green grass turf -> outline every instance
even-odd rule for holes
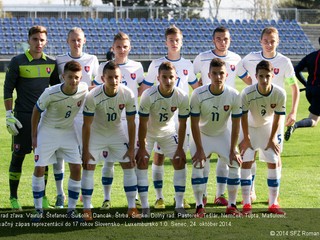
[[[152,212],[156,214],[150,219],[141,221],[123,218],[119,214],[126,213],[126,200],[122,185],[122,169],[116,164],[114,181],[112,189],[112,210],[103,212],[95,208],[94,212],[98,213],[111,214],[96,217],[91,226],[85,225],[78,225],[52,216],[46,219],[41,223],[55,223],[63,226],[32,226],[27,214],[31,213],[33,206],[31,179],[34,165],[32,154],[28,155],[24,161],[23,172],[19,189],[19,200],[25,210],[21,215],[14,215],[10,208],[9,198],[8,171],[11,154],[10,147],[11,139],[5,127],[5,111],[3,105],[3,88],[4,74],[0,73],[0,80],[0,142],[1,169],[0,180],[2,193],[0,195],[0,237],[6,239],[52,239],[82,239],[86,238],[97,239],[167,239],[175,238],[182,239],[249,239],[290,238],[294,237],[307,238],[313,235],[319,235],[319,229],[318,225],[320,196],[319,159],[320,150],[318,146],[319,128],[297,129],[289,141],[284,143],[284,150],[282,155],[283,167],[280,192],[280,205],[287,211],[287,215],[283,218],[266,214],[268,194],[266,182],[267,169],[265,163],[257,162],[256,186],[257,200],[253,205],[253,213],[252,218],[228,218],[223,214],[226,208],[213,206],[213,201],[215,190],[215,169],[217,156],[213,155],[211,162],[211,172],[209,178],[207,215],[206,219],[172,219],[174,190],[172,185],[173,179],[173,168],[167,160],[165,165],[164,193],[167,206],[165,211],[156,211],[152,208],[155,201],[155,193],[152,185],[151,170],[151,163],[149,170],[149,199]],[[101,165],[98,165],[95,175],[95,183],[94,194],[92,199],[94,207],[99,208],[103,200],[103,193],[101,185]],[[185,198],[194,207],[194,199],[191,184],[191,156],[188,152],[188,172]],[[50,167],[47,195],[51,203],[55,203],[55,185],[52,171],[52,167]],[[308,104],[302,91],[299,105],[298,120],[308,116]],[[291,93],[288,87],[288,98],[287,105],[289,110],[291,105]],[[66,165],[65,181],[64,186],[67,193],[67,178],[69,171]],[[66,209],[61,210],[49,210],[50,213],[64,214]],[[242,89],[245,85],[238,80],[237,85],[238,90]],[[104,224],[120,224],[120,226],[101,226]],[[237,200],[241,201],[241,192],[240,190]],[[188,213],[194,213],[195,209],[189,209]],[[142,226],[132,226],[137,223]],[[79,201],[79,210],[82,206]],[[241,207],[240,201],[237,206]]]

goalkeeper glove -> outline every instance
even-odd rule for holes
[[[9,111],[6,111],[6,123],[7,129],[10,134],[15,136],[19,134],[19,132],[17,128],[22,128],[22,125],[18,119],[14,117],[13,112],[11,110],[7,110]]]

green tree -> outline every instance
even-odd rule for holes
[[[279,3],[276,5],[279,7],[286,7],[302,9],[319,9],[320,7],[320,0],[279,0]]]
[[[92,1],[90,0],[80,0],[80,5],[86,7],[88,7],[92,5]]]

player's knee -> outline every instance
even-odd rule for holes
[[[148,167],[149,159],[144,159],[146,160],[141,160],[137,162],[137,168],[141,170],[145,170],[149,168]]]
[[[93,164],[84,164],[83,167],[84,170],[93,171],[95,170],[95,165]]]
[[[21,172],[22,168],[23,160],[24,162],[25,155],[19,155],[15,153],[12,153],[12,158],[10,164],[9,171],[12,172]]]
[[[56,171],[61,171],[63,169],[63,165],[64,163],[63,159],[57,158],[57,163],[53,164],[53,170]]]
[[[241,168],[246,169],[251,169],[252,165],[254,161],[250,161],[246,162],[242,162],[242,164]]]
[[[124,169],[132,169],[133,167],[131,162],[122,162],[124,163],[121,162],[120,164],[123,170]]]
[[[174,170],[181,170],[185,168],[185,163],[182,161],[172,161],[172,163]]]
[[[69,164],[70,172],[80,173],[81,171],[81,165],[79,164]]]
[[[40,177],[44,176],[45,171],[45,167],[40,166],[36,166],[34,170],[34,176],[36,177]]]
[[[163,165],[164,161],[165,158],[163,154],[160,154],[156,152],[155,151],[154,156],[153,163],[156,165],[160,166]]]
[[[233,179],[241,178],[240,177],[240,168],[238,167],[239,168],[230,167],[229,170],[228,178]]]
[[[273,163],[267,163],[268,169],[276,169],[277,168],[277,164]]]

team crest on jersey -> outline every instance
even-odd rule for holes
[[[35,155],[34,158],[34,160],[36,163],[39,159],[39,155]]]
[[[228,105],[224,105],[224,110],[227,111],[229,110],[230,106]]]
[[[276,107],[276,104],[272,104],[270,105],[272,109]]]
[[[279,68],[274,68],[274,74],[276,74],[276,75],[280,72]]]
[[[90,66],[85,66],[84,69],[87,73],[90,71]]]
[[[103,151],[102,154],[104,158],[107,158],[108,155],[108,151]]]
[[[131,73],[130,75],[133,81],[134,80],[136,79],[136,73]]]
[[[233,71],[235,71],[235,65],[230,65],[230,69]]]
[[[46,71],[49,75],[51,73],[51,69],[52,68],[48,67],[47,66]]]
[[[119,109],[122,110],[123,110],[123,109],[125,105],[126,104],[119,104]]]
[[[183,73],[186,77],[188,75],[188,71],[189,70],[185,69],[184,68]]]
[[[15,152],[19,151],[20,149],[20,144],[14,144],[13,148]]]
[[[177,107],[171,107],[171,111],[174,112],[177,110]]]
[[[77,102],[77,106],[80,107],[82,103],[82,101],[81,100]]]

